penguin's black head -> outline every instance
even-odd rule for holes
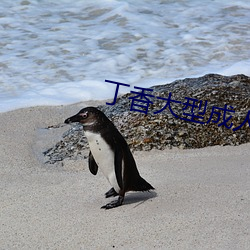
[[[82,124],[85,128],[85,129],[88,127],[97,127],[104,123],[105,121],[109,121],[107,117],[101,111],[94,107],[87,107],[81,110],[75,115],[66,119],[65,122],[65,123],[69,124],[71,123],[78,122]]]

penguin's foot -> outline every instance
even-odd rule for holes
[[[108,192],[105,193],[105,196],[106,198],[113,197],[117,196],[119,194],[113,189],[115,188],[111,188]]]
[[[118,200],[113,201],[101,207],[103,209],[109,209],[117,207],[122,205],[124,198],[125,197],[119,196]]]

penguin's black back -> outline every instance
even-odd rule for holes
[[[154,189],[148,182],[141,177],[137,168],[136,163],[128,145],[125,139],[124,138],[111,121],[109,119],[109,123],[107,129],[102,129],[101,134],[103,137],[111,147],[113,151],[115,151],[117,146],[122,151],[122,155],[124,162],[123,184],[126,192],[129,191],[147,191],[151,189]]]

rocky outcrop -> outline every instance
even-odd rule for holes
[[[183,149],[196,148],[218,145],[238,145],[250,141],[250,126],[246,118],[250,109],[250,78],[244,75],[237,75],[228,77],[214,74],[210,74],[197,78],[189,78],[175,81],[169,84],[150,87],[154,91],[144,92],[154,96],[148,97],[148,108],[147,113],[142,107],[142,111],[131,111],[135,106],[131,105],[133,99],[136,95],[132,93],[127,94],[117,98],[116,104],[112,106],[108,105],[98,106],[114,123],[117,127],[119,131],[123,134],[132,150],[146,150],[157,149],[162,150],[166,148],[178,147]],[[48,158],[48,162],[52,163],[67,158],[85,157],[82,155],[83,149],[88,147],[81,126],[76,125],[63,135],[63,139],[52,148],[48,149],[44,154]],[[138,104],[147,105],[146,102],[140,104],[140,97],[136,98],[133,104]],[[172,102],[163,110],[164,107],[168,102],[171,93]],[[132,91],[141,92],[137,88]],[[238,127],[245,121],[245,123],[242,127]]]

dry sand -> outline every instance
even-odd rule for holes
[[[44,165],[41,161],[42,151],[53,145],[58,141],[67,127],[49,130],[42,129],[47,126],[59,123],[90,103],[84,103],[69,106],[51,107],[39,107],[22,109],[0,114],[0,149],[0,249],[145,249],[250,249],[250,144],[233,147],[215,147],[191,150],[173,150],[142,152],[135,152],[134,155],[141,175],[156,188],[155,192],[145,193],[127,193],[123,206],[108,211],[99,208],[108,202],[103,195],[110,187],[101,172],[94,176],[88,171],[87,160],[77,161],[65,161],[63,165]]]

